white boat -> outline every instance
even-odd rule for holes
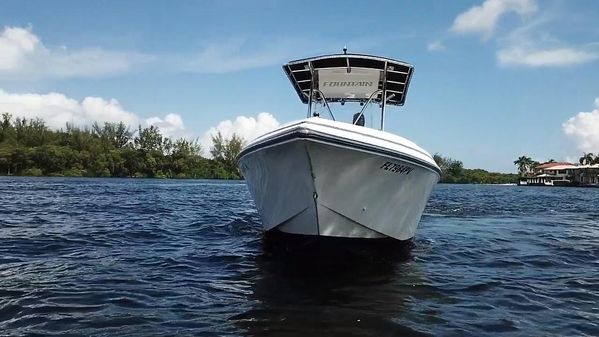
[[[347,53],[343,54],[329,55],[293,61],[283,66],[301,101],[309,106],[307,118],[284,125],[249,142],[239,154],[239,164],[262,220],[264,230],[303,235],[352,238],[393,238],[399,240],[408,240],[414,236],[420,219],[430,195],[440,176],[440,170],[430,154],[412,142],[399,136],[383,131],[386,106],[403,106],[414,67],[406,63],[387,58]],[[346,118],[347,122],[336,120],[330,109],[331,103],[359,103],[360,112]],[[380,124],[376,129],[364,126],[364,112],[368,105],[380,105]],[[330,117],[317,111],[317,106]]]

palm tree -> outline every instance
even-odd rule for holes
[[[514,162],[515,165],[517,165],[519,173],[522,176],[531,171],[532,167],[535,163],[530,157],[522,156],[515,161]]]
[[[594,153],[584,153],[582,157],[580,157],[579,162],[582,165],[590,165],[594,163],[597,159],[593,154]]]

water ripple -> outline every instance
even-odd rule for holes
[[[393,251],[375,250],[349,256],[347,251],[313,251],[306,255],[282,254],[272,250],[262,238],[259,219],[244,183],[234,182],[118,179],[0,178],[0,332],[10,335],[128,336],[195,335],[301,336],[325,334],[331,336],[464,335],[599,335],[599,214],[595,208],[599,199],[599,189],[525,188],[502,186],[438,186],[427,207],[414,245]]]

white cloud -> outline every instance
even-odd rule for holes
[[[292,59],[310,56],[319,53],[331,53],[331,46],[342,46],[346,44],[351,47],[350,51],[368,50],[374,46],[379,46],[381,42],[371,36],[366,39],[354,38],[350,40],[332,40],[324,38],[311,39],[288,36],[275,36],[266,39],[262,37],[221,39],[217,41],[207,41],[197,53],[167,57],[167,61],[178,71],[197,73],[224,73],[271,66],[278,66]]]
[[[213,127],[206,131],[200,141],[201,146],[204,150],[204,154],[209,156],[209,151],[212,145],[212,136],[220,132],[224,139],[230,139],[234,134],[241,137],[246,141],[250,141],[255,138],[278,127],[280,124],[270,113],[264,112],[260,112],[255,119],[254,117],[239,116],[234,120],[225,120],[220,122],[217,126]]]
[[[180,115],[172,113],[168,113],[164,118],[156,117],[151,117],[145,120],[146,126],[154,125],[159,128],[162,134],[166,136],[176,138],[183,137],[185,128],[183,121]]]
[[[586,152],[595,152],[599,151],[599,97],[594,100],[595,105],[595,109],[590,112],[580,112],[575,116],[570,118],[564,123],[562,125],[563,130],[566,135],[575,141],[579,150]]]
[[[32,32],[31,28],[11,27],[5,27],[0,33],[0,76],[18,79],[26,78],[31,79],[48,78],[98,77],[120,73],[130,70],[135,65],[149,61],[152,57],[138,53],[107,51],[100,48],[88,48],[76,50],[71,50],[65,47],[53,48],[46,48],[39,37]]]
[[[574,45],[555,37],[553,33],[561,34],[567,28],[563,22],[563,8],[560,12],[553,7],[539,11],[534,0],[486,0],[482,5],[473,7],[457,17],[451,30],[455,32],[468,33],[481,33],[484,39],[490,38],[496,29],[500,18],[507,13],[514,12],[522,17],[529,14],[534,13],[526,21],[511,30],[500,35],[497,41],[498,48],[496,52],[497,65],[504,66],[545,67],[562,67],[592,62],[599,59],[599,46],[596,42]],[[429,50],[434,46],[430,45]]]
[[[508,49],[503,49],[498,51],[497,58],[500,65],[508,66],[517,65],[536,67],[545,67],[566,66],[590,62],[599,58],[599,54],[582,50],[571,48],[565,48],[543,49],[538,50],[515,46]]]
[[[512,31],[503,38],[499,40],[500,47],[496,53],[497,63],[502,66],[550,67],[560,67],[569,66],[591,62],[599,58],[599,51],[597,43],[589,43],[582,45],[573,45],[554,37],[551,33],[554,28],[557,19],[554,13],[550,12],[544,11],[532,20]]]
[[[484,40],[490,38],[493,34],[501,17],[507,13],[514,12],[522,17],[537,10],[537,6],[535,0],[486,0],[482,5],[473,7],[457,16],[450,30],[457,33],[474,33],[481,34]]]
[[[277,44],[264,48],[260,48],[256,49],[248,48],[244,42],[240,40],[232,40],[216,44],[207,46],[198,53],[191,57],[187,56],[179,60],[181,70],[186,71],[200,73],[223,73],[236,71],[253,68],[257,68],[281,63],[285,60],[290,52],[282,48],[278,48]]]
[[[436,52],[437,51],[445,51],[446,49],[446,47],[439,41],[433,41],[427,45],[427,50],[430,51]]]
[[[168,72],[213,73],[225,73],[283,64],[291,58],[306,56],[306,51],[330,51],[330,46],[349,43],[357,50],[370,48],[379,43],[374,39],[353,39],[349,41],[334,41],[322,39],[318,40],[285,36],[267,38],[234,38],[215,41],[204,41],[204,45],[195,52],[155,54],[136,52],[107,50],[97,47],[73,49],[65,46],[46,46],[40,37],[35,34],[31,27],[0,27],[0,78],[14,80],[20,79],[33,80],[49,78],[95,78],[116,75],[140,69]]]
[[[197,53],[180,54],[150,55],[141,53],[112,51],[94,47],[72,50],[64,46],[51,48],[44,45],[41,39],[33,32],[31,27],[4,27],[0,32],[0,76],[11,79],[72,78],[90,78],[109,76],[124,73],[143,66],[152,66],[153,70],[159,69],[171,71],[201,73],[224,73],[279,64],[291,57],[303,53],[308,43],[303,40],[287,38],[264,41],[250,41],[243,39],[232,39],[206,45]]]
[[[38,46],[39,48],[40,42],[38,38],[27,30],[22,28],[14,28],[8,27],[4,29],[0,35],[0,71],[12,70],[21,67],[26,56],[32,54]]]
[[[145,120],[136,114],[127,110],[115,99],[106,99],[99,97],[86,97],[80,101],[59,93],[38,94],[34,93],[8,93],[0,88],[0,113],[7,112],[12,114],[14,118],[42,118],[50,128],[57,129],[64,128],[67,122],[79,126],[90,125],[94,122],[102,123],[107,122],[123,122],[135,129],[138,124],[153,125],[157,126],[165,136],[181,136],[184,129],[184,123],[179,115],[171,113],[162,118],[158,117],[150,117]]]

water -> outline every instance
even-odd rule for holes
[[[0,335],[82,335],[109,336],[128,335],[151,336],[159,335],[306,336],[489,335],[599,335],[599,189],[498,186],[461,186],[439,185],[430,200],[412,249],[385,257],[375,254],[351,259],[286,255],[271,251],[262,238],[259,219],[244,182],[31,178],[0,177]]]

